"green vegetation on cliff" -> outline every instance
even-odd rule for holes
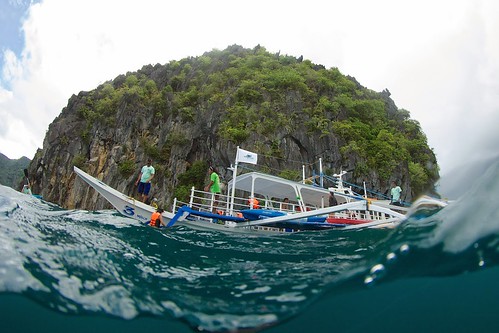
[[[203,121],[216,112],[216,134],[218,140],[235,145],[249,145],[262,156],[285,157],[283,141],[301,131],[312,141],[329,140],[337,144],[340,160],[327,159],[332,165],[352,168],[354,179],[370,179],[375,175],[385,185],[396,174],[401,175],[405,169],[409,178],[404,181],[411,186],[414,196],[430,188],[438,178],[438,167],[434,153],[428,146],[426,137],[417,121],[410,118],[410,112],[396,107],[387,90],[378,93],[361,86],[354,78],[343,75],[337,68],[327,68],[290,56],[270,53],[260,46],[248,50],[236,45],[223,50],[214,50],[197,57],[190,57],[163,65],[145,66],[138,72],[122,75],[87,94],[77,109],[78,115],[87,122],[79,134],[85,143],[92,139],[94,125],[115,127],[120,109],[133,107],[140,111],[136,118],[149,118],[151,127],[174,122],[187,126]],[[167,164],[175,147],[186,147],[191,139],[177,127],[162,139],[152,139],[154,132],[142,133],[141,145],[148,156],[163,164]],[[129,176],[134,170],[133,161],[128,157],[120,162],[119,169],[123,176]],[[190,184],[179,174],[176,180],[182,179],[183,192]],[[196,161],[187,161],[192,165]],[[163,173],[168,176],[166,168]]]

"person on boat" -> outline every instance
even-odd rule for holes
[[[250,209],[259,209],[260,207],[258,199],[254,197],[251,197],[248,201],[248,202]]]
[[[143,166],[140,173],[138,178],[135,184],[137,186],[138,184],[138,191],[139,195],[141,195],[142,202],[146,202],[147,198],[148,198],[151,187],[151,181],[153,178],[155,174],[155,170],[153,166],[151,165],[153,161],[149,158],[146,165]]]
[[[281,206],[281,210],[285,211],[289,210],[289,200],[287,197],[283,199],[283,202]]]
[[[23,186],[21,190],[22,193],[31,195],[32,193],[29,179],[27,175],[28,175],[28,170],[26,169],[24,169],[24,173],[25,175],[23,178],[22,184]]]
[[[391,201],[390,203],[394,205],[401,206],[401,202],[400,195],[402,191],[402,189],[397,185],[395,181],[392,181],[391,196]]]
[[[213,208],[211,212],[216,213],[219,197],[220,192],[221,194],[220,182],[220,178],[217,171],[215,167],[211,166],[209,167],[210,177],[210,182],[204,189],[205,192],[209,192],[208,191],[212,193],[213,201]]]
[[[159,228],[161,226],[166,226],[162,218],[162,214],[164,210],[162,208],[158,208],[151,216],[151,218],[149,224],[150,226]]]
[[[329,205],[330,207],[338,205],[337,199],[335,197],[333,192],[330,192],[329,195]]]

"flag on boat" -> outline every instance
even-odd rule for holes
[[[258,155],[255,153],[238,148],[236,158],[236,162],[240,162],[254,164],[256,165],[257,163],[257,159]]]

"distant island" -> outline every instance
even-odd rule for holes
[[[18,159],[10,159],[6,156],[0,152],[0,184],[11,187],[19,191],[19,185],[23,178],[24,174],[23,170],[28,167],[31,161],[28,157],[22,157]]]

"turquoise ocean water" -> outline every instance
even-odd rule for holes
[[[470,184],[460,198],[441,210],[419,212],[395,229],[378,230],[307,232],[275,236],[238,235],[194,230],[181,226],[166,230],[157,230],[142,225],[111,210],[91,212],[79,210],[68,210],[23,194],[4,186],[0,186],[0,332],[7,332],[140,332],[254,332],[497,332],[499,327],[499,213],[497,209],[499,194],[499,163],[494,163]]]

